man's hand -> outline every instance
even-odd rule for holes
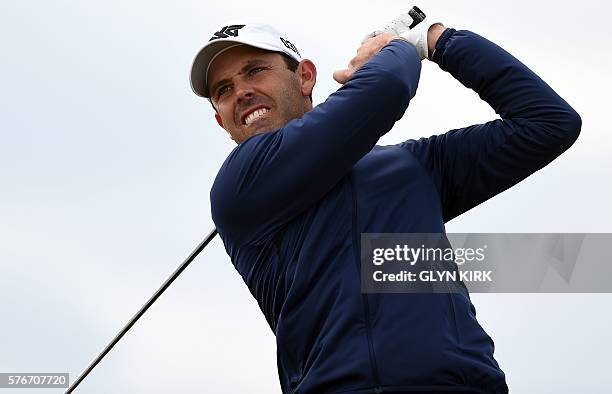
[[[363,42],[384,32],[390,32],[398,35],[416,47],[417,51],[421,60],[428,58],[432,59],[436,43],[439,37],[444,30],[444,26],[441,23],[426,17],[425,13],[416,6],[413,6],[408,12],[400,14],[397,18],[380,28],[365,36]]]
[[[349,80],[355,71],[368,61],[371,57],[377,53],[392,40],[400,38],[398,35],[389,32],[385,32],[364,41],[357,51],[357,53],[353,59],[349,63],[347,68],[342,70],[338,70],[333,73],[333,78],[339,83],[344,84]]]

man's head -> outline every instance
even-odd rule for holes
[[[295,46],[268,24],[230,24],[218,31],[195,58],[190,80],[195,94],[209,98],[216,112],[215,117],[220,126],[227,130],[236,142],[240,143],[252,135],[280,128],[292,119],[299,118],[312,108],[312,92],[316,79],[316,68],[310,60],[302,60]]]

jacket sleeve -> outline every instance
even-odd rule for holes
[[[379,138],[391,129],[396,121],[402,117],[411,98],[415,95],[420,75],[421,64],[415,48],[404,40],[394,40],[354,73],[352,78],[324,102],[305,114],[301,119],[292,120],[279,130],[263,133],[249,138],[234,149],[221,167],[211,190],[212,217],[221,235],[231,238],[233,246],[264,239],[318,201],[343,177],[347,174],[355,163],[374,147]]]
[[[572,145],[579,135],[581,124],[581,117],[536,74],[500,47],[472,32],[447,29],[438,40],[433,60],[444,70],[448,72],[465,86],[472,89],[495,110],[501,119],[450,131],[444,134],[418,140],[409,140],[399,145],[413,152],[422,164],[430,173],[439,191],[445,222],[512,186],[546,165]]]

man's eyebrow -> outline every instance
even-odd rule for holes
[[[246,72],[252,67],[268,63],[267,61],[260,59],[254,59],[250,60],[240,69],[239,74],[242,74]],[[230,78],[225,78],[213,84],[209,91],[211,94],[215,93],[217,88],[226,83],[230,82]]]

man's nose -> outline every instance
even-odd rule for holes
[[[254,92],[250,84],[241,83],[243,84],[240,84],[235,87],[236,91],[236,95],[239,102],[243,100],[247,100],[252,98],[254,94]]]

